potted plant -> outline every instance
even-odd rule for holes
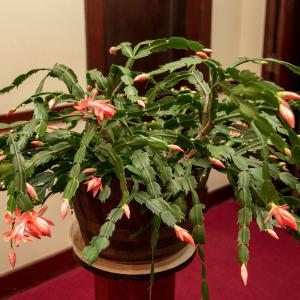
[[[202,262],[202,292],[204,300],[209,298],[205,272],[205,257],[201,246],[205,243],[203,205],[198,190],[204,187],[212,167],[226,174],[235,191],[235,197],[240,206],[237,218],[239,227],[238,240],[238,259],[241,266],[241,276],[245,286],[247,282],[248,247],[250,238],[249,225],[255,219],[261,231],[265,231],[277,238],[276,227],[286,228],[299,239],[299,218],[295,213],[300,203],[298,198],[281,194],[274,183],[280,181],[300,193],[300,182],[292,174],[291,170],[300,164],[300,140],[294,130],[295,120],[293,109],[300,109],[300,96],[263,79],[253,72],[239,69],[243,64],[249,62],[259,64],[275,63],[283,65],[296,74],[300,74],[300,68],[286,62],[270,58],[239,58],[230,68],[223,68],[221,64],[209,56],[212,51],[197,42],[178,37],[141,42],[133,47],[128,41],[109,49],[110,55],[124,55],[127,61],[124,66],[112,65],[106,77],[95,69],[87,72],[87,91],[80,86],[73,71],[64,65],[56,64],[53,68],[34,69],[16,78],[11,85],[1,90],[1,94],[8,92],[37,72],[44,72],[45,76],[32,96],[10,110],[9,115],[29,104],[33,105],[34,113],[31,120],[0,125],[0,129],[10,130],[0,137],[0,170],[1,188],[7,191],[8,198],[5,219],[6,224],[11,227],[4,235],[4,239],[12,244],[9,256],[11,266],[15,265],[16,258],[14,248],[23,242],[44,236],[50,236],[50,228],[54,224],[43,216],[46,210],[45,202],[52,194],[62,192],[61,217],[65,217],[69,209],[75,209],[86,245],[82,256],[92,264],[101,253],[110,257],[110,239],[117,248],[114,232],[120,226],[126,226],[128,234],[134,235],[133,240],[142,236],[145,243],[151,244],[151,252],[141,255],[142,260],[148,257],[155,259],[155,249],[161,238],[166,240],[160,248],[162,255],[168,255],[182,246],[178,243],[171,249],[165,250],[165,245],[174,240],[175,234],[182,241],[196,246]],[[144,73],[134,69],[134,62],[155,53],[171,49],[187,50],[181,59],[154,68],[152,72]],[[44,91],[44,84],[49,76],[65,82],[67,91]],[[93,228],[83,227],[87,216],[99,221]],[[209,79],[205,81],[202,74],[197,68],[200,64],[209,70]],[[84,128],[80,133],[74,129],[78,122],[84,123]],[[132,243],[132,247],[139,255],[139,245]],[[146,229],[137,233],[137,227]]]

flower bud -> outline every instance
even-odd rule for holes
[[[300,100],[300,95],[294,92],[288,91],[281,91],[277,93],[277,96],[286,100]]]
[[[294,128],[295,126],[295,118],[294,114],[291,109],[282,104],[280,104],[279,108],[279,112],[282,118],[288,123],[291,128]]]
[[[144,73],[137,75],[134,79],[135,84],[137,82],[143,82],[147,80],[148,80],[149,76],[149,74],[145,73]]]
[[[203,52],[208,54],[213,53],[215,52],[211,49],[209,48],[203,48],[202,51]]]
[[[168,148],[173,151],[178,152],[184,152],[184,150],[180,147],[177,145],[168,145]]]
[[[138,102],[137,102],[140,107],[145,108],[146,106],[144,101],[140,99],[139,98]]]
[[[242,264],[241,267],[241,277],[243,282],[245,286],[247,285],[248,275],[247,268],[245,264]]]
[[[38,140],[34,141],[33,141],[29,143],[35,147],[43,147],[44,145],[44,143],[40,141],[36,141]]]
[[[62,204],[61,207],[60,216],[61,214],[61,218],[63,221],[68,213],[69,209],[69,203],[68,199],[64,199]]]
[[[225,165],[219,160],[211,157],[209,157],[209,159],[212,165],[219,168],[225,169]]]
[[[14,108],[13,108],[9,109],[9,110],[6,115],[8,116],[6,117],[9,117],[17,110]]]
[[[35,199],[33,200],[38,200],[37,192],[36,191],[33,186],[28,183],[26,183],[26,188],[27,192],[31,198]]]
[[[277,160],[280,159],[276,156],[272,154],[268,156],[268,157],[273,160]]]
[[[273,229],[268,229],[270,228],[266,229],[266,232],[272,236],[273,238],[278,239],[279,239],[278,235],[276,233]]]
[[[113,46],[109,48],[109,54],[111,55],[115,55],[113,56],[117,55],[117,52],[116,47]]]
[[[129,204],[123,204],[122,207],[122,211],[123,209],[125,216],[126,214],[127,219],[130,219],[130,209],[128,205]]]
[[[6,159],[7,156],[3,154],[4,155],[0,155],[0,162]]]
[[[92,174],[96,172],[96,169],[94,168],[87,168],[83,170],[82,173],[83,174]]]
[[[8,255],[9,257],[9,262],[12,268],[16,267],[15,266],[16,260],[16,256],[15,252],[13,248],[11,248]]]
[[[52,109],[54,108],[56,104],[56,100],[54,98],[52,99],[48,102],[48,107],[50,110],[54,110]]]
[[[59,128],[57,126],[53,125],[49,125],[48,124],[47,129],[52,130],[58,130]]]
[[[292,155],[291,150],[289,148],[285,147],[284,150],[285,155],[289,157],[293,156]]]
[[[196,51],[196,55],[202,59],[208,59],[209,58],[207,54],[206,53],[202,51],[198,51],[197,53]]]

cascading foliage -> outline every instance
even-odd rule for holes
[[[211,51],[197,42],[178,37],[145,41],[133,46],[127,41],[110,49],[110,55],[124,55],[128,60],[124,66],[112,65],[107,76],[95,69],[87,72],[87,92],[79,84],[76,76],[70,68],[57,63],[52,69],[35,69],[17,77],[9,86],[2,89],[0,93],[4,94],[17,87],[37,72],[46,73],[33,95],[8,112],[12,114],[18,109],[31,103],[35,109],[31,120],[0,125],[0,130],[7,130],[0,138],[0,177],[2,190],[7,190],[7,213],[4,220],[11,228],[3,237],[12,244],[9,256],[11,264],[15,264],[14,246],[33,237],[50,236],[51,222],[43,217],[46,206],[36,213],[34,207],[43,205],[52,194],[63,193],[62,218],[66,215],[77,189],[82,183],[102,201],[110,201],[111,178],[118,177],[122,195],[119,205],[110,212],[99,233],[84,250],[83,257],[91,263],[95,262],[102,250],[109,246],[109,240],[123,215],[130,216],[130,202],[134,201],[153,214],[151,246],[154,254],[161,224],[173,227],[181,240],[196,245],[202,262],[202,289],[203,299],[209,299],[205,265],[205,258],[202,246],[205,242],[203,204],[196,189],[203,189],[212,168],[227,174],[240,206],[238,214],[238,260],[241,265],[241,275],[245,285],[247,281],[247,266],[249,258],[250,224],[255,219],[261,231],[265,231],[276,237],[274,227],[286,227],[299,239],[299,217],[294,213],[300,206],[299,198],[282,194],[273,183],[280,181],[300,194],[300,182],[291,172],[300,165],[300,140],[293,128],[295,124],[293,111],[300,108],[299,95],[287,91],[250,71],[241,69],[244,63],[252,62],[257,64],[276,63],[284,66],[299,75],[300,68],[288,63],[271,58],[239,58],[230,68],[223,68],[219,62],[209,57]],[[143,73],[135,70],[135,61],[156,53],[172,49],[186,50],[186,55],[180,59],[155,68],[151,72]],[[43,85],[50,76],[66,84],[66,91],[47,91]],[[178,225],[188,218],[191,224],[192,236]],[[201,64],[209,70],[209,80],[205,80],[198,68]],[[85,125],[81,133],[75,127],[79,121]],[[186,204],[187,194],[191,195],[192,205]],[[133,184],[133,188],[127,189],[129,179]]]

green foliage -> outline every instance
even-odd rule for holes
[[[122,205],[136,202],[143,213],[152,213],[152,226],[151,249],[154,257],[160,226],[173,226],[189,219],[192,233],[202,265],[202,299],[209,299],[203,246],[205,238],[203,205],[201,199],[210,170],[214,166],[212,158],[223,163],[226,168],[215,168],[226,174],[235,191],[235,196],[241,207],[238,213],[238,259],[241,264],[247,264],[249,257],[250,223],[255,218],[260,230],[272,229],[272,221],[264,223],[271,203],[288,204],[293,211],[300,207],[299,197],[283,195],[273,183],[277,180],[300,194],[300,183],[289,170],[300,165],[300,140],[296,133],[283,119],[279,111],[280,102],[278,92],[283,89],[250,71],[241,69],[244,63],[276,63],[284,66],[296,74],[300,74],[300,67],[272,58],[239,58],[231,67],[224,69],[221,63],[211,58],[203,59],[194,54],[205,47],[198,42],[179,37],[142,41],[135,46],[127,41],[115,46],[116,54],[125,56],[125,65],[112,65],[107,75],[95,69],[88,71],[86,75],[88,93],[79,85],[77,77],[73,70],[62,64],[56,64],[50,69],[34,69],[17,77],[9,86],[0,90],[1,95],[19,86],[32,75],[41,71],[46,73],[37,86],[35,93],[21,102],[16,109],[32,105],[35,110],[32,119],[9,124],[1,123],[0,128],[12,132],[0,136],[0,176],[1,188],[7,190],[7,209],[13,214],[17,206],[23,211],[31,211],[35,205],[43,204],[52,194],[63,192],[63,197],[71,201],[81,183],[95,176],[102,179],[103,189],[98,196],[100,202],[110,201],[116,187],[111,184],[118,180],[122,196],[117,206],[112,208],[98,234],[83,251],[83,256],[90,263],[95,262],[101,252],[108,247],[110,238],[123,215]],[[170,49],[184,53],[184,57],[152,68],[145,82],[137,84],[133,79],[144,71],[135,66],[135,61]],[[45,83],[49,77],[57,78],[65,85],[66,91],[45,91]],[[26,193],[25,182],[32,184],[37,191],[39,199],[34,201]],[[201,63],[208,71],[209,75],[207,80],[197,68]],[[300,105],[297,101],[288,101],[293,110],[300,110]],[[64,106],[57,109],[49,108],[50,101]],[[82,174],[82,169],[93,168],[93,174]],[[33,147],[31,141],[42,141],[41,147]],[[176,145],[183,149],[176,153],[171,145]],[[150,287],[152,286],[154,270],[152,263]],[[48,127],[59,123],[63,128]],[[84,127],[76,126],[83,123]],[[294,234],[299,239],[299,233]]]

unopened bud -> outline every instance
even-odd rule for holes
[[[203,48],[202,51],[203,52],[208,54],[213,53],[215,52],[211,49],[209,48]]]
[[[130,219],[130,209],[128,205],[129,204],[123,204],[122,207],[122,211],[123,209],[125,216],[126,214],[127,219]]]
[[[245,264],[242,264],[241,267],[241,277],[243,282],[245,286],[247,285],[248,275],[247,268]]]
[[[56,100],[55,99],[51,99],[48,103],[48,107],[51,111],[55,106],[56,104]]]
[[[137,102],[140,107],[145,108],[146,106],[144,101],[140,99],[137,101]]]
[[[266,229],[266,232],[272,236],[273,238],[278,239],[279,239],[278,235],[276,233],[273,229]]]
[[[196,55],[202,59],[208,59],[209,58],[207,54],[206,53],[202,51],[198,51],[197,53],[196,51]]]
[[[147,80],[148,80],[149,76],[149,74],[145,73],[144,73],[137,75],[134,79],[135,84],[137,82],[143,82]]]
[[[291,150],[289,148],[285,147],[284,150],[285,155],[289,157],[293,156],[292,155]]]
[[[116,47],[113,46],[109,48],[109,54],[114,55],[114,56],[118,54],[117,53]]]
[[[168,148],[173,151],[178,152],[184,152],[184,150],[180,147],[177,145],[168,145]]]

